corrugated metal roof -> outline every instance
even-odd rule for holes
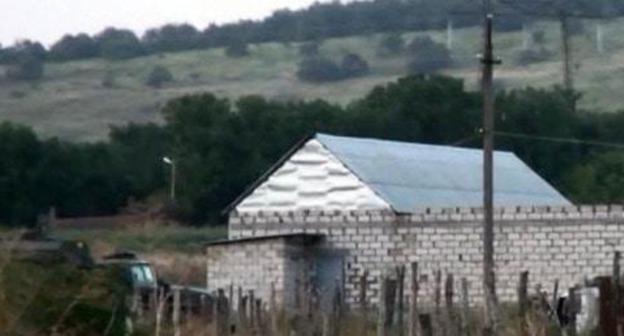
[[[392,206],[398,212],[410,212],[427,207],[461,207],[482,205],[482,150],[455,147],[337,136],[317,134],[316,139],[345,164],[348,168]],[[569,201],[530,168],[514,154],[509,152],[496,151],[494,155],[495,194],[494,198],[495,206],[548,206],[571,205]]]

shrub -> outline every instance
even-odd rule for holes
[[[121,60],[128,59],[144,55],[144,49],[136,35],[132,31],[112,28],[108,28],[95,37],[95,41],[100,51],[102,57],[113,60]]]
[[[335,81],[343,79],[343,75],[341,67],[330,59],[319,57],[313,57],[309,58],[305,58],[299,65],[297,73],[297,77],[302,80],[312,82],[322,82]]]
[[[246,42],[239,40],[234,40],[229,43],[225,50],[226,57],[227,56],[233,58],[238,58],[248,56],[250,53],[248,48],[248,44]]]
[[[405,42],[400,34],[388,34],[383,37],[379,44],[378,49],[380,54],[384,55],[395,55],[399,54],[403,52],[405,48]]]
[[[11,80],[26,81],[30,81],[39,79],[43,77],[44,67],[44,61],[35,57],[31,55],[22,55],[13,63],[7,67],[6,74],[7,78]]]
[[[539,45],[541,45],[545,44],[546,40],[546,34],[544,30],[537,30],[533,32],[532,32],[531,36],[533,41]]]
[[[448,67],[452,65],[452,59],[448,50],[445,46],[432,40],[429,36],[416,36],[410,43],[407,48],[409,54],[408,69],[409,73],[432,73]]]
[[[311,42],[307,42],[300,45],[299,50],[299,54],[304,57],[315,57],[319,55],[319,51],[320,49],[321,43],[317,41],[313,41]]]
[[[113,88],[115,85],[115,77],[113,73],[109,71],[104,76],[101,83],[102,87],[107,88]]]
[[[534,48],[530,49],[523,50],[517,55],[516,62],[518,65],[525,66],[535,63],[543,62],[547,60],[551,56],[549,52],[544,48]]]
[[[369,66],[367,62],[363,58],[356,54],[351,53],[345,56],[342,61],[342,75],[346,78],[363,76],[369,72]]]
[[[89,36],[85,34],[79,34],[75,36],[71,35],[66,35],[52,46],[50,50],[50,58],[57,61],[62,61],[91,58],[99,55],[99,51],[97,43]]]
[[[170,71],[166,67],[162,66],[155,66],[151,71],[148,76],[146,80],[146,85],[151,87],[160,88],[164,84],[168,82],[172,82],[174,78]]]

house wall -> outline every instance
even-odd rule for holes
[[[310,257],[306,253],[305,246],[295,241],[290,241],[286,238],[276,238],[256,241],[247,241],[209,246],[205,249],[207,264],[207,289],[213,291],[223,288],[227,292],[232,284],[236,293],[240,287],[246,296],[249,290],[253,290],[255,296],[269,302],[271,290],[271,283],[274,283],[277,303],[286,307],[294,306],[294,298],[292,294],[296,289],[298,279],[302,277],[302,272],[308,272]]]
[[[260,211],[298,211],[302,209],[334,210],[336,209],[351,210],[390,209],[390,205],[379,196],[356,176],[336,157],[315,138],[306,143],[286,161],[265,181],[257,187],[237,205],[236,211],[240,213],[248,212],[253,213]]]
[[[482,249],[481,245],[482,211],[477,208],[427,209],[420,214],[398,215],[387,212],[332,212],[231,214],[229,237],[234,238],[293,233],[318,233],[326,235],[326,247],[345,252],[346,298],[349,303],[356,304],[358,278],[366,269],[369,273],[368,302],[376,303],[379,277],[390,268],[396,265],[419,262],[422,303],[433,297],[434,271],[452,272],[457,282],[466,277],[469,283],[470,302],[477,303],[482,300],[481,271]],[[551,208],[517,208],[497,209],[495,217],[495,256],[497,271],[497,290],[502,301],[514,300],[520,271],[530,271],[530,288],[539,283],[547,290],[551,289],[556,278],[561,282],[559,288],[564,289],[599,275],[608,275],[611,271],[614,251],[624,249],[624,213],[621,206],[583,206]],[[409,266],[406,279],[410,277]]]

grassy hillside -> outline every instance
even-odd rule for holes
[[[300,82],[295,75],[297,64],[300,60],[297,44],[268,43],[251,47],[251,56],[238,59],[226,58],[222,49],[174,53],[115,62],[99,59],[47,65],[45,78],[36,84],[0,82],[0,119],[14,121],[30,125],[44,136],[60,136],[67,139],[92,141],[106,137],[109,125],[160,120],[159,108],[170,98],[189,93],[208,91],[232,98],[248,94],[258,94],[278,99],[309,99],[320,98],[343,104],[363,95],[373,87],[405,75],[406,60],[403,56],[391,57],[378,55],[377,46],[381,36],[369,35],[328,40],[322,46],[321,53],[337,59],[348,52],[355,52],[365,57],[371,65],[371,72],[367,77],[328,84],[317,85]],[[624,38],[624,26],[621,21],[612,21],[604,24],[606,53],[602,54],[596,52],[594,39],[595,23],[585,22],[585,33],[574,38],[575,57],[578,64],[577,88],[584,92],[583,106],[607,110],[624,108],[624,102],[617,97],[624,88]],[[534,27],[545,31],[545,47],[554,54],[547,61],[524,67],[516,65],[516,58],[522,46],[522,33],[496,33],[495,47],[505,63],[497,69],[497,82],[504,87],[520,87],[528,85],[545,86],[561,82],[558,30],[555,24],[539,23]],[[476,88],[478,79],[478,62],[475,56],[480,50],[480,30],[476,28],[456,30],[452,52],[457,65],[445,74],[466,78],[469,88]],[[160,89],[149,88],[143,82],[154,65],[163,65],[171,71],[176,81]],[[443,43],[446,35],[445,31],[425,32]],[[113,79],[114,85],[107,89],[101,84],[106,77]],[[406,40],[413,37],[415,33],[405,33]]]

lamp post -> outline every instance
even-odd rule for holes
[[[168,165],[171,166],[170,189],[170,199],[172,203],[175,203],[176,191],[176,164],[174,160],[169,157],[163,157],[163,162]]]

